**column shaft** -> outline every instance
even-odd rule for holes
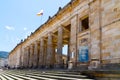
[[[57,62],[59,67],[62,66],[62,53],[63,41],[63,31],[62,27],[59,27],[58,30],[58,36],[57,49]]]
[[[24,47],[23,58],[23,67],[27,66],[26,65],[26,52]]]
[[[27,68],[28,58],[28,51],[26,46],[25,51],[25,68]]]
[[[48,35],[48,37],[47,50],[47,67],[52,67],[53,66],[52,62],[53,50],[53,49],[52,36],[50,32]]]
[[[22,69],[24,66],[24,50],[22,46],[21,52],[22,50],[22,55],[21,60],[22,58],[21,63]]]
[[[28,66],[28,46],[26,49],[26,69]]]
[[[38,47],[37,40],[34,45],[34,59],[33,63],[34,61],[33,66],[35,69],[37,66],[37,61],[38,63],[37,59],[38,55],[37,56],[38,52]]]
[[[70,61],[72,61],[73,65],[73,67],[76,67],[77,59],[77,33],[78,19],[78,15],[74,16],[71,20],[71,25],[70,38]]]
[[[48,41],[44,42],[44,56],[43,54],[44,57],[43,62],[43,66],[47,66],[47,42]]]
[[[33,45],[30,45],[30,54],[29,63],[29,67],[30,69],[33,65]]]
[[[26,51],[24,47],[24,69],[26,65]]]
[[[43,54],[44,56],[44,40],[42,38],[40,41],[40,48],[39,61],[39,67],[42,67],[43,65],[44,59],[43,61],[44,57]]]
[[[29,51],[29,47],[27,47],[26,52],[27,50],[26,54],[26,58],[27,56],[26,61],[26,66],[28,69],[29,65],[29,53],[30,55]]]

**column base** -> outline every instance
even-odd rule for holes
[[[53,69],[54,67],[54,65],[48,65],[44,67],[47,69]]]
[[[45,68],[45,65],[41,65],[37,68],[41,69]]]
[[[37,66],[33,66],[32,69],[37,69],[38,67]]]
[[[100,63],[100,61],[98,60],[94,60],[92,61],[91,61],[89,66],[88,67],[89,70],[98,69],[100,69],[101,68]]]
[[[56,63],[55,68],[59,69],[63,69],[64,67],[64,65],[62,64],[57,64]]]

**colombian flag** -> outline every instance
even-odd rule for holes
[[[37,16],[42,16],[43,14],[43,10],[41,10],[38,14],[37,12]]]

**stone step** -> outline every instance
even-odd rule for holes
[[[33,71],[34,72],[30,71],[23,71],[25,70],[19,71],[20,70],[16,71],[18,70],[13,71],[15,70],[9,71],[10,70],[6,71],[2,71],[0,74],[0,80],[94,80],[92,79],[87,78],[87,76],[81,75],[69,74],[65,73],[61,74],[62,73],[48,72],[50,71],[47,72]]]
[[[15,79],[18,80],[24,80],[24,79],[14,76],[10,74],[5,74],[5,75]]]
[[[0,75],[0,79],[3,80],[7,80],[4,76]]]
[[[37,76],[42,75],[49,75],[47,76],[51,75],[56,76],[69,77],[80,78],[85,79],[83,78],[87,78],[87,76],[81,75],[68,74],[67,73],[65,74],[66,73],[62,74],[56,73],[44,72],[37,72],[29,73],[25,72],[27,73],[19,72],[20,74],[31,75],[39,75]],[[19,73],[14,73],[17,74]]]
[[[12,80],[14,79],[4,74],[1,75],[8,80]]]
[[[52,73],[41,73],[42,77],[44,75],[53,76],[66,77],[70,77],[79,78],[83,79],[88,77],[87,76],[81,75],[73,75],[75,74],[71,75],[73,74],[67,74],[63,73],[65,74]],[[27,73],[30,75],[40,75],[37,73]]]

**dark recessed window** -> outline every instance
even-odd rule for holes
[[[89,29],[89,17],[85,17],[87,18],[84,18],[81,22],[82,28],[81,26],[81,31],[83,31]]]

